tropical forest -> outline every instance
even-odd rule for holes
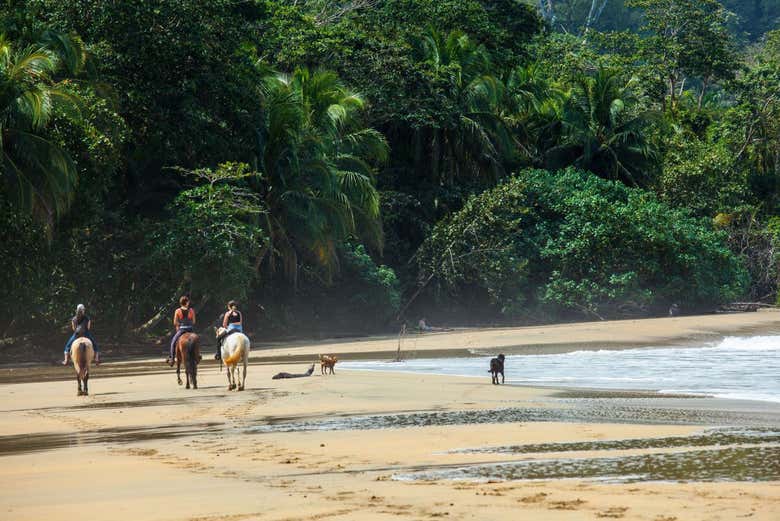
[[[778,299],[780,249],[780,0],[0,0],[0,339],[63,337],[77,303],[85,304],[102,339],[149,339],[165,335],[181,295],[189,295],[203,329],[216,320],[228,300],[236,300],[257,339],[397,333],[404,324],[415,328],[420,317],[443,327],[515,325],[641,317],[707,312],[735,303],[774,304]]]

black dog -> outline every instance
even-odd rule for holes
[[[505,357],[503,354],[499,354],[497,357],[490,360],[490,369],[489,371],[492,375],[492,382],[495,386],[499,384],[498,377],[499,373],[501,376],[501,383],[504,384],[504,363]]]

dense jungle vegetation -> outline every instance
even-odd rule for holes
[[[390,331],[426,315],[429,322],[453,325],[510,324],[662,314],[675,302],[685,312],[705,311],[734,300],[776,302],[780,235],[780,1],[769,0],[475,0],[0,0],[0,336],[62,331],[78,302],[87,304],[100,336],[151,336],[166,332],[178,295],[189,293],[205,324],[232,298],[240,301],[250,329],[264,337]]]

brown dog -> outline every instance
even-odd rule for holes
[[[334,374],[334,367],[338,360],[336,356],[330,355],[320,355],[321,370],[321,374],[327,374],[329,368],[330,374]]]

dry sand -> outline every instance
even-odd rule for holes
[[[234,394],[225,390],[226,378],[214,366],[203,367],[198,391],[177,387],[174,374],[143,373],[99,378],[111,365],[94,369],[90,397],[77,397],[73,380],[38,382],[31,371],[29,382],[0,384],[0,520],[174,520],[209,521],[266,520],[517,519],[550,520],[615,519],[660,521],[753,519],[778,521],[780,482],[656,483],[612,484],[575,480],[482,483],[449,481],[411,482],[390,479],[397,473],[471,463],[550,456],[446,453],[457,448],[513,444],[684,435],[702,429],[698,426],[561,423],[513,423],[358,430],[256,433],[251,428],[271,422],[422,410],[465,410],[517,407],[555,407],[548,390],[489,385],[488,380],[403,374],[349,372],[337,370],[334,376],[271,381],[272,373],[302,366],[267,364],[249,366],[248,391]],[[780,326],[780,314],[768,313],[623,322],[424,335],[417,341],[428,349],[454,348],[501,349],[528,344],[588,343],[604,340],[651,343]],[[340,343],[331,350],[324,343],[286,348],[290,355],[310,355],[320,352],[380,352],[397,340]],[[644,453],[648,450],[627,450],[609,455]],[[591,453],[573,453],[571,457],[587,457]],[[254,357],[268,356],[269,351],[259,351]]]

